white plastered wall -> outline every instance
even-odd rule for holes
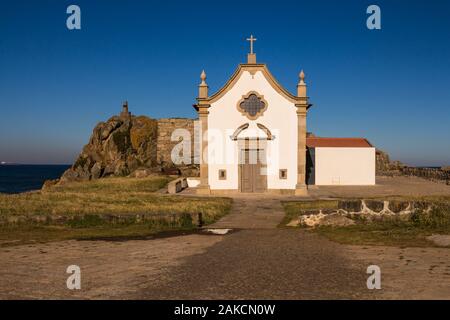
[[[335,148],[331,147],[323,148],[316,147],[315,150],[315,185],[375,185],[375,148],[343,148],[339,147]]]
[[[229,138],[239,126],[249,122],[249,128],[241,133],[240,137],[265,137],[263,131],[257,128],[257,123],[264,124],[276,138],[267,142],[267,189],[294,189],[297,181],[297,117],[295,105],[280,94],[271,86],[262,72],[258,71],[252,76],[248,71],[244,71],[232,88],[209,108],[208,123],[208,181],[211,189],[232,189],[237,190],[239,185],[238,168],[239,151],[237,141],[233,141]],[[267,109],[262,116],[253,121],[240,113],[237,109],[237,102],[250,91],[255,91],[264,97],[268,104]],[[288,169],[287,179],[279,179],[279,169]],[[219,180],[219,169],[226,169],[226,180]]]

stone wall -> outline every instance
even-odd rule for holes
[[[435,182],[444,183],[450,186],[450,167],[432,168],[414,167],[410,167],[404,164],[399,161],[391,161],[388,154],[378,149],[376,151],[376,171],[377,175],[390,176],[414,176],[430,180]]]
[[[157,163],[164,167],[170,167],[174,165],[171,159],[171,153],[174,147],[179,144],[181,140],[177,141],[172,141],[172,136],[173,132],[177,129],[184,129],[188,131],[190,135],[191,139],[191,164],[198,163],[196,154],[195,150],[199,150],[197,143],[198,143],[199,139],[193,139],[196,134],[198,137],[198,131],[195,124],[198,120],[183,118],[166,118],[157,120],[158,124],[157,147]]]
[[[355,224],[356,220],[369,222],[372,221],[393,218],[399,218],[406,221],[411,219],[413,214],[426,214],[432,211],[436,204],[423,201],[382,200],[339,200],[337,209],[311,210],[307,210],[303,212],[299,212],[299,217],[294,219],[287,224],[287,226],[297,226],[301,225],[310,227],[314,227],[322,225],[335,226],[345,226]]]
[[[401,175],[411,176],[415,176],[427,179],[436,182],[441,182],[450,185],[450,170],[443,168],[427,168],[409,167],[405,167],[401,169]]]

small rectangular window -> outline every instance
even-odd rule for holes
[[[226,180],[226,170],[221,169],[220,171],[219,169],[219,180]]]
[[[287,179],[287,169],[280,169],[279,172],[279,178],[282,179]]]

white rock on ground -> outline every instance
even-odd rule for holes
[[[322,212],[317,213],[319,214],[304,215],[300,216],[300,221],[301,225],[310,226],[308,227],[313,227],[317,226],[320,222],[325,216]]]
[[[346,226],[356,224],[353,220],[342,215],[338,213],[326,214],[319,212],[318,214],[306,215],[300,216],[300,224],[306,226],[310,227],[314,227],[322,225],[331,226]],[[294,225],[295,220],[292,220],[288,225]]]
[[[207,229],[207,232],[219,235],[224,235],[228,233],[228,232],[232,230],[233,229]]]
[[[427,240],[432,241],[435,245],[439,246],[444,247],[450,246],[450,235],[443,235],[435,234],[437,235],[432,235],[426,238]]]

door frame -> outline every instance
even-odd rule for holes
[[[248,138],[244,139],[239,139],[238,142],[238,165],[237,163],[238,169],[238,189],[240,193],[263,193],[268,191],[267,183],[267,139],[262,139],[256,138],[254,139]],[[253,178],[252,184],[254,183],[252,192],[245,192],[241,189],[243,188],[242,181],[242,164],[243,152],[250,150],[255,150],[258,154],[258,158],[263,156],[264,161],[261,162],[261,169],[266,169],[266,174],[262,176],[264,176],[263,191],[255,191],[256,180]]]

